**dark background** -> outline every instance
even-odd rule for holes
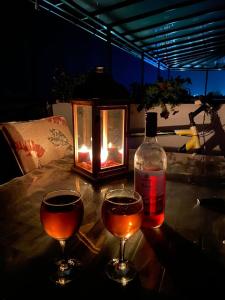
[[[56,68],[61,67],[71,76],[76,76],[88,72],[98,66],[103,66],[107,69],[109,62],[107,43],[99,39],[93,35],[73,25],[46,11],[40,10],[35,10],[34,5],[27,0],[22,0],[18,1],[5,1],[4,6],[2,10],[5,22],[2,27],[1,44],[1,64],[0,113],[0,122],[23,119],[30,119],[40,117],[46,114],[46,102],[50,103],[54,102],[52,91],[54,73]],[[116,47],[112,47],[112,75],[114,80],[123,85],[129,90],[131,82],[141,82],[141,63],[140,59],[131,55]],[[190,88],[192,95],[204,94],[205,88],[205,72],[198,71],[192,72],[170,72],[170,76],[179,75],[183,77],[190,77],[192,81]],[[207,92],[216,92],[225,96],[225,71],[209,71]],[[158,70],[149,64],[145,63],[144,71],[145,69],[144,78],[145,82],[154,82],[158,74]],[[169,72],[161,70],[160,75],[167,78]]]

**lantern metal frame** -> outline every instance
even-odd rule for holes
[[[70,101],[72,105],[73,123],[74,152],[74,163],[73,170],[82,175],[93,181],[100,181],[108,178],[128,173],[128,123],[129,109],[128,100],[111,100],[104,99],[104,101],[98,98],[90,99],[79,99],[81,98]],[[101,148],[102,144],[101,137],[101,111],[109,111],[112,110],[120,110],[124,112],[123,125],[123,159],[120,165],[104,168],[101,167]],[[79,130],[77,122],[78,117],[77,114],[77,107],[80,106],[86,107],[87,106],[91,107],[91,119],[92,151],[92,170],[88,170],[82,167],[77,163]]]

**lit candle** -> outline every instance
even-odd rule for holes
[[[86,145],[81,145],[83,146],[79,149],[78,154],[78,162],[86,162],[90,160],[90,156],[89,151]]]
[[[104,164],[106,161],[108,157],[108,150],[104,148],[102,148],[101,151],[101,164]]]

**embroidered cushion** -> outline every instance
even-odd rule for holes
[[[50,161],[62,158],[73,153],[73,138],[66,120],[63,116],[52,116],[42,119],[24,122],[10,122],[4,124],[3,129],[7,136],[24,173],[24,174],[35,168],[38,168],[45,165]]]

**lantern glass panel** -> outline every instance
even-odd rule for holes
[[[76,126],[75,139],[75,148],[76,158],[75,156],[76,165],[90,172],[92,172],[92,107],[90,106],[85,105],[85,106],[80,105],[76,105],[76,112],[75,114],[77,117],[75,121]]]
[[[101,110],[100,114],[101,122],[101,169],[113,167],[121,165],[124,163],[124,140],[125,130],[124,126],[125,110],[123,109],[108,109],[106,110]]]

